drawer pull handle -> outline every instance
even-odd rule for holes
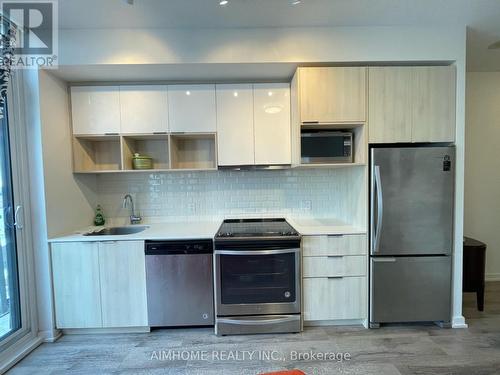
[[[345,236],[342,234],[328,234],[327,237],[334,237],[339,238]]]
[[[326,278],[330,280],[337,279],[343,279],[343,277],[341,276],[331,276],[329,277]]]
[[[345,256],[341,255],[331,255],[327,256],[327,258],[342,258]]]

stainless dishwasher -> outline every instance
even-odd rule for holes
[[[181,241],[146,241],[145,249],[146,267],[148,317],[149,327],[178,326],[201,326],[214,324],[213,275],[213,240],[183,240]]]

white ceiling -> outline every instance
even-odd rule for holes
[[[128,5],[126,0],[61,0],[59,4],[60,28],[155,28],[266,27],[321,26],[341,26],[452,25],[465,25],[469,26],[468,43],[468,69],[475,71],[500,71],[500,50],[487,50],[488,45],[500,39],[500,0],[304,0],[298,5],[291,5],[291,0],[230,0],[229,5],[223,7],[219,6],[219,0],[135,0],[133,5]]]

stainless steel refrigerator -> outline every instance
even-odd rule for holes
[[[455,148],[451,147],[412,146],[408,147],[384,147],[371,148],[370,161],[370,327],[377,327],[382,323],[421,322],[449,322],[451,318],[451,279],[453,239]]]

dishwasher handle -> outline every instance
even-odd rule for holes
[[[145,248],[145,255],[188,255],[209,254],[213,254],[213,244],[212,240],[187,240],[185,241],[146,241]]]

